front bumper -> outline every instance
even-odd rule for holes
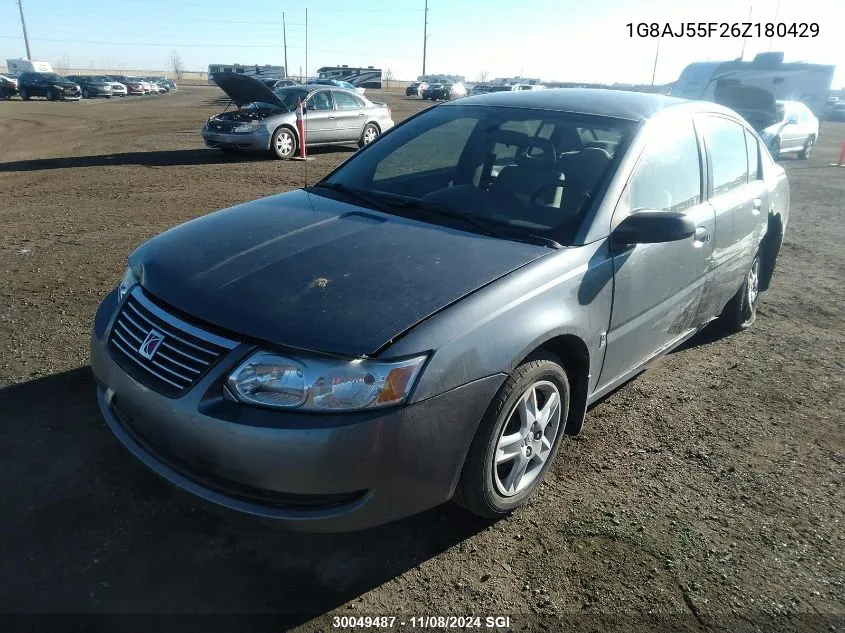
[[[145,465],[170,482],[206,500],[235,510],[276,519],[297,530],[337,532],[366,528],[420,512],[451,499],[479,420],[502,382],[503,376],[489,377],[413,405],[368,412],[327,415],[298,412],[281,412],[239,405],[222,398],[221,385],[229,371],[254,348],[245,344],[235,348],[181,398],[164,397],[139,383],[115,363],[109,351],[108,336],[118,306],[114,292],[101,305],[96,315],[91,342],[91,366],[97,382],[98,402],[107,423],[118,439]]]
[[[212,148],[228,148],[252,151],[265,151],[270,149],[271,137],[270,133],[264,128],[250,133],[230,133],[213,131],[204,126],[201,133],[206,146]]]

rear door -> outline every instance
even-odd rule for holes
[[[332,90],[336,108],[336,116],[338,135],[338,140],[343,141],[356,141],[360,139],[366,118],[366,114],[364,111],[364,102],[357,97],[343,90]]]
[[[697,122],[703,130],[709,173],[709,200],[715,212],[716,224],[706,301],[714,317],[739,288],[755,254],[763,224],[766,219],[767,200],[759,166],[759,149],[755,139],[741,123],[733,119],[716,115],[701,116]],[[750,154],[754,158],[749,164]],[[748,173],[753,170],[753,177]]]
[[[307,112],[305,116],[306,132],[306,145],[336,142],[338,133],[336,115],[333,98],[330,89],[314,91],[306,100],[306,106]]]
[[[801,147],[802,145],[801,139],[802,133],[799,117],[799,113],[796,107],[791,104],[787,104],[785,115],[785,124],[781,133],[781,149],[785,151],[791,151]]]
[[[599,382],[599,388],[625,375],[651,357],[663,351],[708,319],[702,313],[701,301],[712,250],[715,221],[713,209],[704,199],[702,150],[691,117],[678,117],[675,125],[661,124],[654,128],[617,205],[612,221],[611,230],[630,214],[645,210],[683,211],[697,226],[695,236],[676,242],[634,245],[614,253],[614,297],[605,358]]]

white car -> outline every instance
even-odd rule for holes
[[[760,135],[767,144],[772,155],[776,157],[784,153],[797,152],[800,159],[807,159],[811,153],[819,135],[819,120],[805,104],[795,101],[777,101],[777,112],[780,120],[760,131]]]
[[[128,92],[126,85],[118,82],[109,80],[105,80],[105,83],[112,87],[112,96],[127,96]]]

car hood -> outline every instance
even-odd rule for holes
[[[289,110],[273,91],[260,81],[252,77],[233,73],[214,73],[213,80],[239,108],[254,102],[263,102],[278,105],[284,109]]]
[[[142,244],[129,259],[147,293],[183,313],[247,338],[295,348],[355,356],[372,355],[420,321],[488,283],[552,251],[546,247],[498,239],[372,211],[299,189],[219,211],[176,227]]]
[[[752,86],[736,85],[717,86],[714,92],[714,101],[734,110],[743,116],[752,126],[755,130],[760,131],[779,122],[776,100],[773,94],[765,89]]]

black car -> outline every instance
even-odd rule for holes
[[[412,82],[406,89],[406,96],[412,97],[410,96],[416,97],[420,95],[421,82]]]
[[[17,79],[6,75],[0,75],[0,100],[7,100],[17,93]]]
[[[827,115],[827,120],[832,121],[845,121],[845,101],[841,101],[834,104],[831,108]]]
[[[82,98],[87,98],[100,97],[111,98],[113,91],[112,87],[108,84],[106,80],[102,78],[93,76],[86,76],[72,75],[66,77],[67,80],[79,85],[81,89]]]
[[[80,100],[82,96],[82,91],[80,86],[55,73],[43,72],[24,72],[18,78],[18,90],[22,99],[27,100],[37,96],[44,97],[52,101],[63,100]]]

